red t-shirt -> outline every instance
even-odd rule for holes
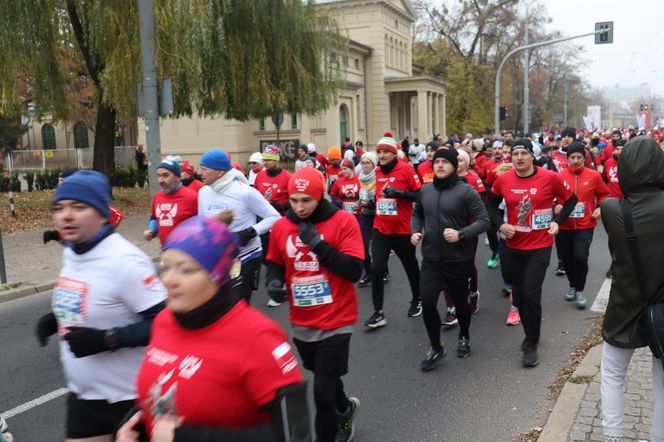
[[[334,183],[330,192],[330,196],[336,196],[342,203],[341,209],[351,214],[358,215],[361,213],[361,209],[359,199],[360,185],[358,176],[356,175],[350,180],[340,175],[338,179]]]
[[[484,177],[485,170],[485,166],[489,159],[488,158],[484,153],[480,152],[478,152],[474,157],[474,169],[477,173],[479,176]]]
[[[618,161],[614,157],[610,157],[605,163],[604,168],[604,175],[607,180],[609,192],[610,197],[620,198],[624,197],[623,193],[619,185],[618,172]]]
[[[468,181],[469,184],[480,194],[485,192],[486,190],[482,181],[480,177],[476,174],[472,172],[468,171],[465,177]]]
[[[150,342],[137,379],[138,405],[142,408],[147,431],[151,433],[155,407],[162,408],[163,414],[170,412],[184,419],[183,425],[219,427],[234,429],[250,428],[270,422],[270,415],[261,408],[274,399],[279,388],[302,382],[303,378],[297,360],[288,343],[286,334],[278,324],[257,310],[241,301],[215,323],[203,328],[192,330],[181,327],[168,308],[157,315],[152,326]]]
[[[339,276],[320,264],[318,256],[298,238],[298,226],[285,216],[273,225],[270,237],[267,259],[277,264],[285,266],[290,308],[289,320],[292,324],[319,330],[330,330],[355,324],[358,314],[358,306],[356,289],[353,282]],[[314,224],[322,239],[339,252],[364,260],[364,249],[358,222],[354,216],[338,209],[331,217],[321,222]]]
[[[561,152],[559,148],[558,150],[555,150],[552,154],[552,159],[556,168],[558,172],[560,172],[568,167],[567,155],[566,152]]]
[[[325,167],[327,176],[328,189],[331,189],[335,181],[341,177],[340,173],[341,169],[339,165],[341,161],[336,160],[334,161],[328,161],[328,163]],[[336,166],[335,164],[336,161]]]
[[[422,185],[431,184],[434,178],[433,163],[430,159],[418,165],[417,173],[421,181]]]
[[[206,185],[202,182],[196,179],[193,179],[186,187],[195,192],[198,194],[199,190]]]
[[[515,227],[516,231],[515,235],[511,238],[506,239],[506,245],[511,248],[522,250],[531,250],[553,246],[554,237],[548,234],[549,223],[554,220],[553,208],[556,197],[559,204],[563,204],[575,193],[558,174],[536,166],[536,172],[533,176],[525,178],[517,177],[515,168],[498,177],[492,188],[494,194],[505,199],[507,210],[507,222]]]
[[[606,163],[609,159],[613,159],[613,154],[615,150],[615,147],[612,143],[607,145],[604,149],[602,153],[602,163]]]
[[[319,164],[325,168],[328,164],[328,161],[326,156],[320,153],[316,153],[316,155],[315,157]]]
[[[376,211],[374,221],[374,227],[381,233],[385,235],[397,234],[406,235],[411,235],[411,217],[413,209],[413,203],[403,198],[387,198],[382,196],[382,191],[385,187],[389,187],[410,192],[418,191],[422,186],[420,180],[413,167],[407,162],[398,161],[393,169],[387,174],[382,171],[379,165],[376,169]]]
[[[592,218],[592,214],[595,210],[609,194],[609,190],[603,180],[599,173],[586,167],[582,168],[579,173],[575,173],[573,168],[569,167],[560,172],[560,175],[577,196],[578,200],[574,210],[566,222],[560,226],[560,230],[571,230],[588,229],[596,227],[597,221]]]
[[[289,201],[288,188],[288,184],[291,174],[291,173],[283,169],[275,177],[269,176],[266,168],[257,175],[253,186],[264,196],[267,201],[271,202],[273,201],[279,204],[284,204]],[[281,211],[282,216],[286,211]]]
[[[198,194],[183,185],[177,191],[172,194],[168,194],[160,191],[155,194],[152,205],[152,217],[158,222],[158,232],[161,243],[164,244],[171,231],[181,223],[198,213]]]
[[[506,162],[502,158],[497,160],[493,158],[485,162],[484,171],[485,175],[485,185],[489,186],[493,185],[497,177],[495,173],[495,169],[500,165]]]

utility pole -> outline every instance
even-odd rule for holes
[[[153,0],[137,0],[139,17],[141,58],[142,86],[143,101],[145,114],[145,126],[148,157],[148,173],[150,193],[153,197],[158,189],[156,170],[161,161],[161,153],[160,138],[158,84],[156,68],[155,43],[155,25]]]
[[[529,131],[529,50],[524,50],[524,83],[523,116],[523,132],[524,137]],[[528,11],[526,7],[526,14],[524,22],[525,38],[524,42],[526,46],[529,44],[528,21]]]
[[[563,118],[564,126],[567,127],[567,123],[568,119],[567,114],[568,107],[567,106],[567,99],[568,95],[567,88],[567,77],[565,72],[563,75],[564,97],[563,106]]]

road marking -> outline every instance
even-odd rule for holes
[[[16,407],[10,410],[0,413],[0,415],[6,419],[8,419],[20,414],[45,403],[57,398],[69,392],[68,388],[63,388],[53,391],[35,399],[23,404]]]
[[[605,313],[608,302],[611,285],[611,278],[606,278],[602,284],[593,304],[590,310],[599,313]]]

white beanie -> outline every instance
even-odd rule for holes
[[[316,147],[314,143],[308,143],[307,146],[308,153],[314,153],[316,151]]]
[[[499,140],[494,141],[492,148],[502,148],[503,146],[503,142]]]
[[[457,150],[458,155],[463,157],[468,167],[469,165],[470,167],[470,158],[469,153],[462,149],[458,149],[460,150]]]
[[[344,159],[351,159],[351,161],[354,157],[355,156],[353,150],[349,149],[344,152]]]
[[[249,158],[248,162],[253,163],[251,162],[256,163],[263,164],[263,160],[262,155],[260,152],[254,152]]]
[[[360,157],[362,158],[366,158],[370,160],[373,164],[375,168],[376,167],[378,163],[378,160],[377,155],[375,152],[371,151],[367,151]]]

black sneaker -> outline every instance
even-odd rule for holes
[[[606,278],[611,279],[613,278],[613,270],[611,267],[606,273]]]
[[[559,260],[558,263],[557,268],[555,272],[556,276],[564,276],[566,273],[564,266],[563,261]]]
[[[526,344],[524,352],[522,359],[522,365],[527,368],[538,366],[537,344]]]
[[[383,282],[384,284],[388,284],[390,282],[390,278],[391,279],[389,274],[385,274],[383,277]]]
[[[479,304],[480,292],[478,291],[474,291],[476,292],[471,292],[469,296],[469,302],[471,309],[472,314],[476,314],[479,308]]]
[[[459,323],[455,313],[455,309],[451,308],[453,309],[448,309],[446,315],[445,319],[443,321],[443,325],[447,327],[451,327]]]
[[[339,423],[336,438],[336,442],[348,442],[352,440],[355,432],[354,421],[358,414],[360,403],[359,399],[355,397],[348,397],[349,407],[347,411],[338,415],[338,419]]]
[[[469,339],[464,337],[463,337],[458,340],[457,355],[460,358],[465,358],[469,356],[470,354],[470,350]]]
[[[528,345],[525,339],[524,339],[521,344],[520,348],[522,352],[525,352],[527,348],[527,344]]]
[[[387,323],[386,319],[383,313],[374,312],[369,319],[364,322],[364,326],[369,328],[374,329],[385,326]]]
[[[357,284],[359,288],[360,287],[364,287],[370,284],[371,282],[371,275],[366,275],[360,279]]]
[[[407,315],[409,317],[416,317],[421,315],[422,313],[422,308],[421,301],[417,301],[417,302],[411,304],[408,310]]]
[[[437,350],[430,348],[426,356],[421,363],[421,371],[431,371],[435,366],[439,360],[445,357],[446,353],[444,347]]]

